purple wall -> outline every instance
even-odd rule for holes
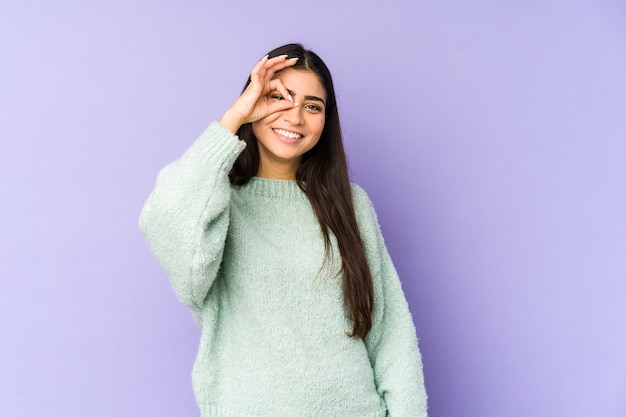
[[[189,378],[199,333],[188,312],[176,302],[165,276],[146,249],[137,227],[137,216],[161,166],[178,156],[236,97],[252,64],[270,48],[287,41],[300,40],[324,56],[335,77],[353,174],[375,202],[388,246],[401,275],[421,341],[432,417],[626,416],[626,7],[619,1],[590,0],[497,2],[351,1],[219,3],[191,1],[4,2],[0,7],[0,263],[0,416],[197,416]]]

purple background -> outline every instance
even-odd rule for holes
[[[198,416],[191,389],[190,373],[199,333],[187,310],[177,303],[166,278],[146,248],[137,227],[137,216],[161,166],[180,155],[212,120],[218,118],[238,94],[252,65],[271,47],[298,40],[317,50],[333,71],[354,180],[367,190],[376,205],[390,252],[401,275],[419,335],[424,360],[431,417],[626,416],[626,7],[621,1],[355,1],[279,2],[71,1],[4,1],[0,6],[0,272],[0,416]]]

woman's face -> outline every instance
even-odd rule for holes
[[[317,75],[311,71],[288,68],[277,74],[274,78],[280,79],[298,105],[290,109],[271,114],[251,124],[258,143],[260,162],[258,176],[263,177],[282,179],[293,179],[300,164],[302,155],[314,147],[319,140],[324,127],[325,119],[326,92]],[[287,99],[275,91],[268,95],[267,100],[280,100]]]

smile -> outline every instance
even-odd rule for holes
[[[290,139],[299,139],[303,137],[303,135],[294,132],[290,132],[282,129],[276,129],[276,127],[273,131],[282,136],[286,137]]]

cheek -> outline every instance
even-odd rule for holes
[[[273,122],[277,119],[278,119],[279,115],[275,113],[273,113],[257,121],[251,123],[252,128],[253,132],[258,139],[260,133],[264,130],[263,129],[267,127],[267,125]]]
[[[314,130],[316,131],[318,135],[321,135],[325,125],[325,119],[324,117],[320,117],[318,120],[316,120],[313,126],[314,126]]]

